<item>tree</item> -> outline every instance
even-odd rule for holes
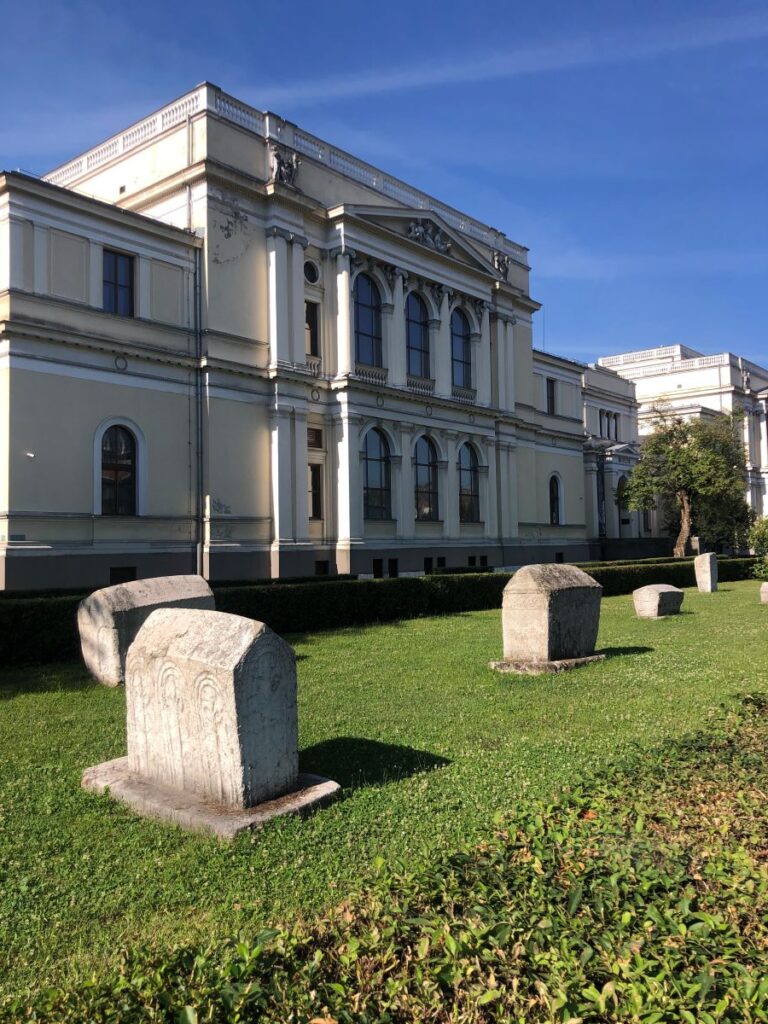
[[[768,517],[763,517],[755,522],[749,534],[749,542],[751,547],[755,554],[760,560],[756,565],[753,571],[756,578],[768,580]]]
[[[695,524],[710,542],[738,545],[744,541],[753,517],[744,496],[746,483],[746,455],[741,433],[741,417],[738,413],[709,420],[687,420],[658,409],[654,432],[644,441],[641,459],[631,475],[623,492],[623,498],[631,509],[654,509],[658,500],[673,506],[679,515],[679,531],[674,549],[675,557],[683,557]]]

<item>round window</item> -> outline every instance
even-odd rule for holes
[[[307,260],[304,264],[304,276],[306,281],[311,284],[316,284],[319,279],[319,269],[315,263]]]

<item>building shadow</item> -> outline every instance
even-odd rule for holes
[[[100,687],[100,684],[90,677],[87,671],[82,665],[75,663],[60,663],[56,664],[14,666],[0,671],[0,701],[9,700],[22,695],[79,691]]]
[[[349,790],[379,786],[443,767],[452,763],[447,759],[426,751],[359,737],[339,737],[318,743],[299,752],[300,770],[329,777],[340,783],[343,788]]]

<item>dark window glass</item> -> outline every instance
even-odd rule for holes
[[[309,448],[318,449],[323,449],[323,433],[321,428],[311,427],[307,427],[307,443]]]
[[[477,563],[477,559],[476,556],[472,555],[468,557],[468,567],[476,567]]]
[[[416,444],[414,465],[415,469],[415,491],[416,519],[423,521],[435,521],[439,519],[438,496],[438,471],[436,450],[434,444],[429,438],[422,436]]]
[[[428,574],[432,573],[433,567],[433,557],[424,557],[424,573]]]
[[[314,356],[320,356],[319,319],[319,304],[314,302],[305,301],[305,350],[307,354]]]
[[[552,476],[549,482],[550,525],[560,525],[560,487],[558,477]]]
[[[406,309],[407,372],[415,377],[430,378],[429,328],[427,311],[424,301],[415,293],[410,293],[407,298]]]
[[[379,430],[374,428],[366,434],[364,445],[364,518],[371,520],[387,520],[391,518],[391,471],[389,446],[385,437]]]
[[[452,384],[457,387],[472,388],[471,359],[471,348],[469,324],[465,315],[459,310],[455,310],[451,317],[451,330]]]
[[[651,522],[650,511],[644,508],[642,517],[643,527],[643,532],[651,532]]]
[[[486,555],[481,555],[480,558],[480,566],[484,568],[488,567],[488,556]]]
[[[383,365],[382,353],[381,298],[377,286],[367,274],[359,274],[355,280],[354,291],[356,361],[362,364],[379,367]]]
[[[619,417],[618,413],[613,415],[614,427],[614,439],[619,441]]]
[[[546,408],[548,414],[553,415],[556,413],[556,381],[552,378],[546,378]]]
[[[329,576],[329,560],[315,560],[315,576]]]
[[[399,564],[397,558],[390,558],[388,561],[388,576],[391,578],[397,578],[399,575]]]
[[[306,281],[311,284],[316,284],[319,279],[319,271],[317,265],[310,261],[305,261],[304,266],[304,276]]]
[[[136,515],[136,442],[132,433],[124,427],[116,425],[109,428],[104,434],[102,441],[102,515]]]
[[[105,248],[103,254],[103,310],[118,315],[130,317],[134,315],[134,258]]]
[[[468,444],[464,444],[461,448],[459,454],[459,485],[460,521],[467,523],[480,521],[479,494],[479,472],[477,455],[472,447]]]
[[[437,567],[438,569],[446,567],[446,560],[445,556],[437,556]]]
[[[372,574],[374,578],[378,579],[383,578],[384,573],[383,570],[383,558],[377,558],[372,560]]]
[[[309,517],[314,520],[321,520],[323,516],[322,489],[322,465],[318,464],[310,464],[308,468],[309,470]]]

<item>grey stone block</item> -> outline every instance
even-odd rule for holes
[[[125,682],[125,664],[129,647],[144,623],[152,612],[161,607],[215,609],[214,596],[206,581],[199,575],[186,575],[143,579],[98,590],[79,604],[77,617],[82,653],[86,666],[95,679],[107,686],[116,686]]]
[[[505,587],[502,606],[504,661],[511,663],[563,663],[563,667],[571,667],[593,657],[598,632],[602,587],[586,573],[572,565],[544,564],[521,567]]]
[[[694,560],[694,564],[696,580],[698,589],[701,593],[709,593],[717,591],[718,587],[718,571],[717,558],[714,553],[708,553],[697,556]]]
[[[633,601],[636,614],[639,618],[658,618],[679,613],[684,597],[684,592],[676,587],[664,584],[648,585],[633,591]]]

